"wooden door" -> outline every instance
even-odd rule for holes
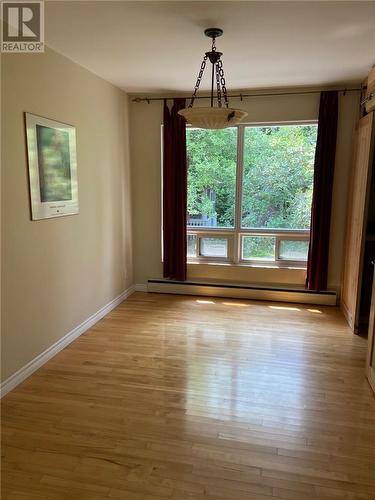
[[[342,309],[347,320],[353,331],[357,331],[359,324],[359,306],[362,276],[364,245],[367,221],[368,203],[371,179],[374,145],[374,120],[372,112],[359,120],[356,132],[355,146],[349,190],[349,207],[347,216],[344,272],[341,302]]]
[[[368,339],[368,346],[366,368],[366,372],[368,380],[374,392],[375,392],[375,331],[374,333],[375,327],[375,271],[374,276],[372,291],[371,308],[369,324]]]

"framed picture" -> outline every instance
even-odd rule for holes
[[[28,113],[25,114],[29,177],[30,185],[31,206],[32,220],[42,219],[77,214],[79,210],[78,201],[78,191],[77,172],[75,127]]]

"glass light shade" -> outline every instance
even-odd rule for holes
[[[195,107],[197,108],[189,107],[178,111],[179,114],[184,117],[186,121],[194,127],[206,129],[221,129],[236,125],[245,117],[246,117],[248,113],[244,111],[236,109],[223,107]]]

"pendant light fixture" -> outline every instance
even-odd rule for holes
[[[227,92],[222,61],[221,59],[222,53],[217,51],[215,43],[217,37],[223,35],[223,30],[219,28],[210,28],[203,31],[206,36],[212,38],[212,46],[211,51],[206,52],[201,65],[196,83],[189,106],[177,112],[183,116],[188,123],[197,128],[214,129],[223,129],[234,125],[240,122],[248,114],[244,111],[229,107]],[[210,107],[193,107],[196,97],[206,65],[208,58],[212,65],[211,78],[211,84]],[[214,98],[214,89],[216,81],[216,95]],[[216,98],[217,107],[213,106]]]

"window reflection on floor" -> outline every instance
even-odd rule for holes
[[[289,318],[301,313],[301,320],[304,314],[321,314],[321,310],[302,305],[298,307],[293,305],[264,305],[264,319],[258,328],[252,313],[253,306],[257,308],[257,321],[259,321],[259,304],[243,301],[217,299],[193,299],[198,306],[196,313],[199,319],[199,307],[210,306],[204,312],[211,311],[212,321],[205,316],[205,323],[200,325],[189,335],[187,347],[189,360],[186,364],[187,376],[186,415],[198,415],[223,420],[229,420],[235,418],[251,418],[252,413],[258,416],[260,411],[264,418],[272,418],[275,412],[275,403],[279,410],[278,417],[289,414],[292,407],[294,418],[303,417],[306,399],[303,394],[311,369],[306,359],[311,356],[311,352],[305,350],[302,338],[306,332],[290,331],[286,328]],[[232,310],[241,309],[241,316],[234,318]],[[280,324],[280,335],[275,329],[275,325]],[[189,425],[188,418],[185,425]]]

